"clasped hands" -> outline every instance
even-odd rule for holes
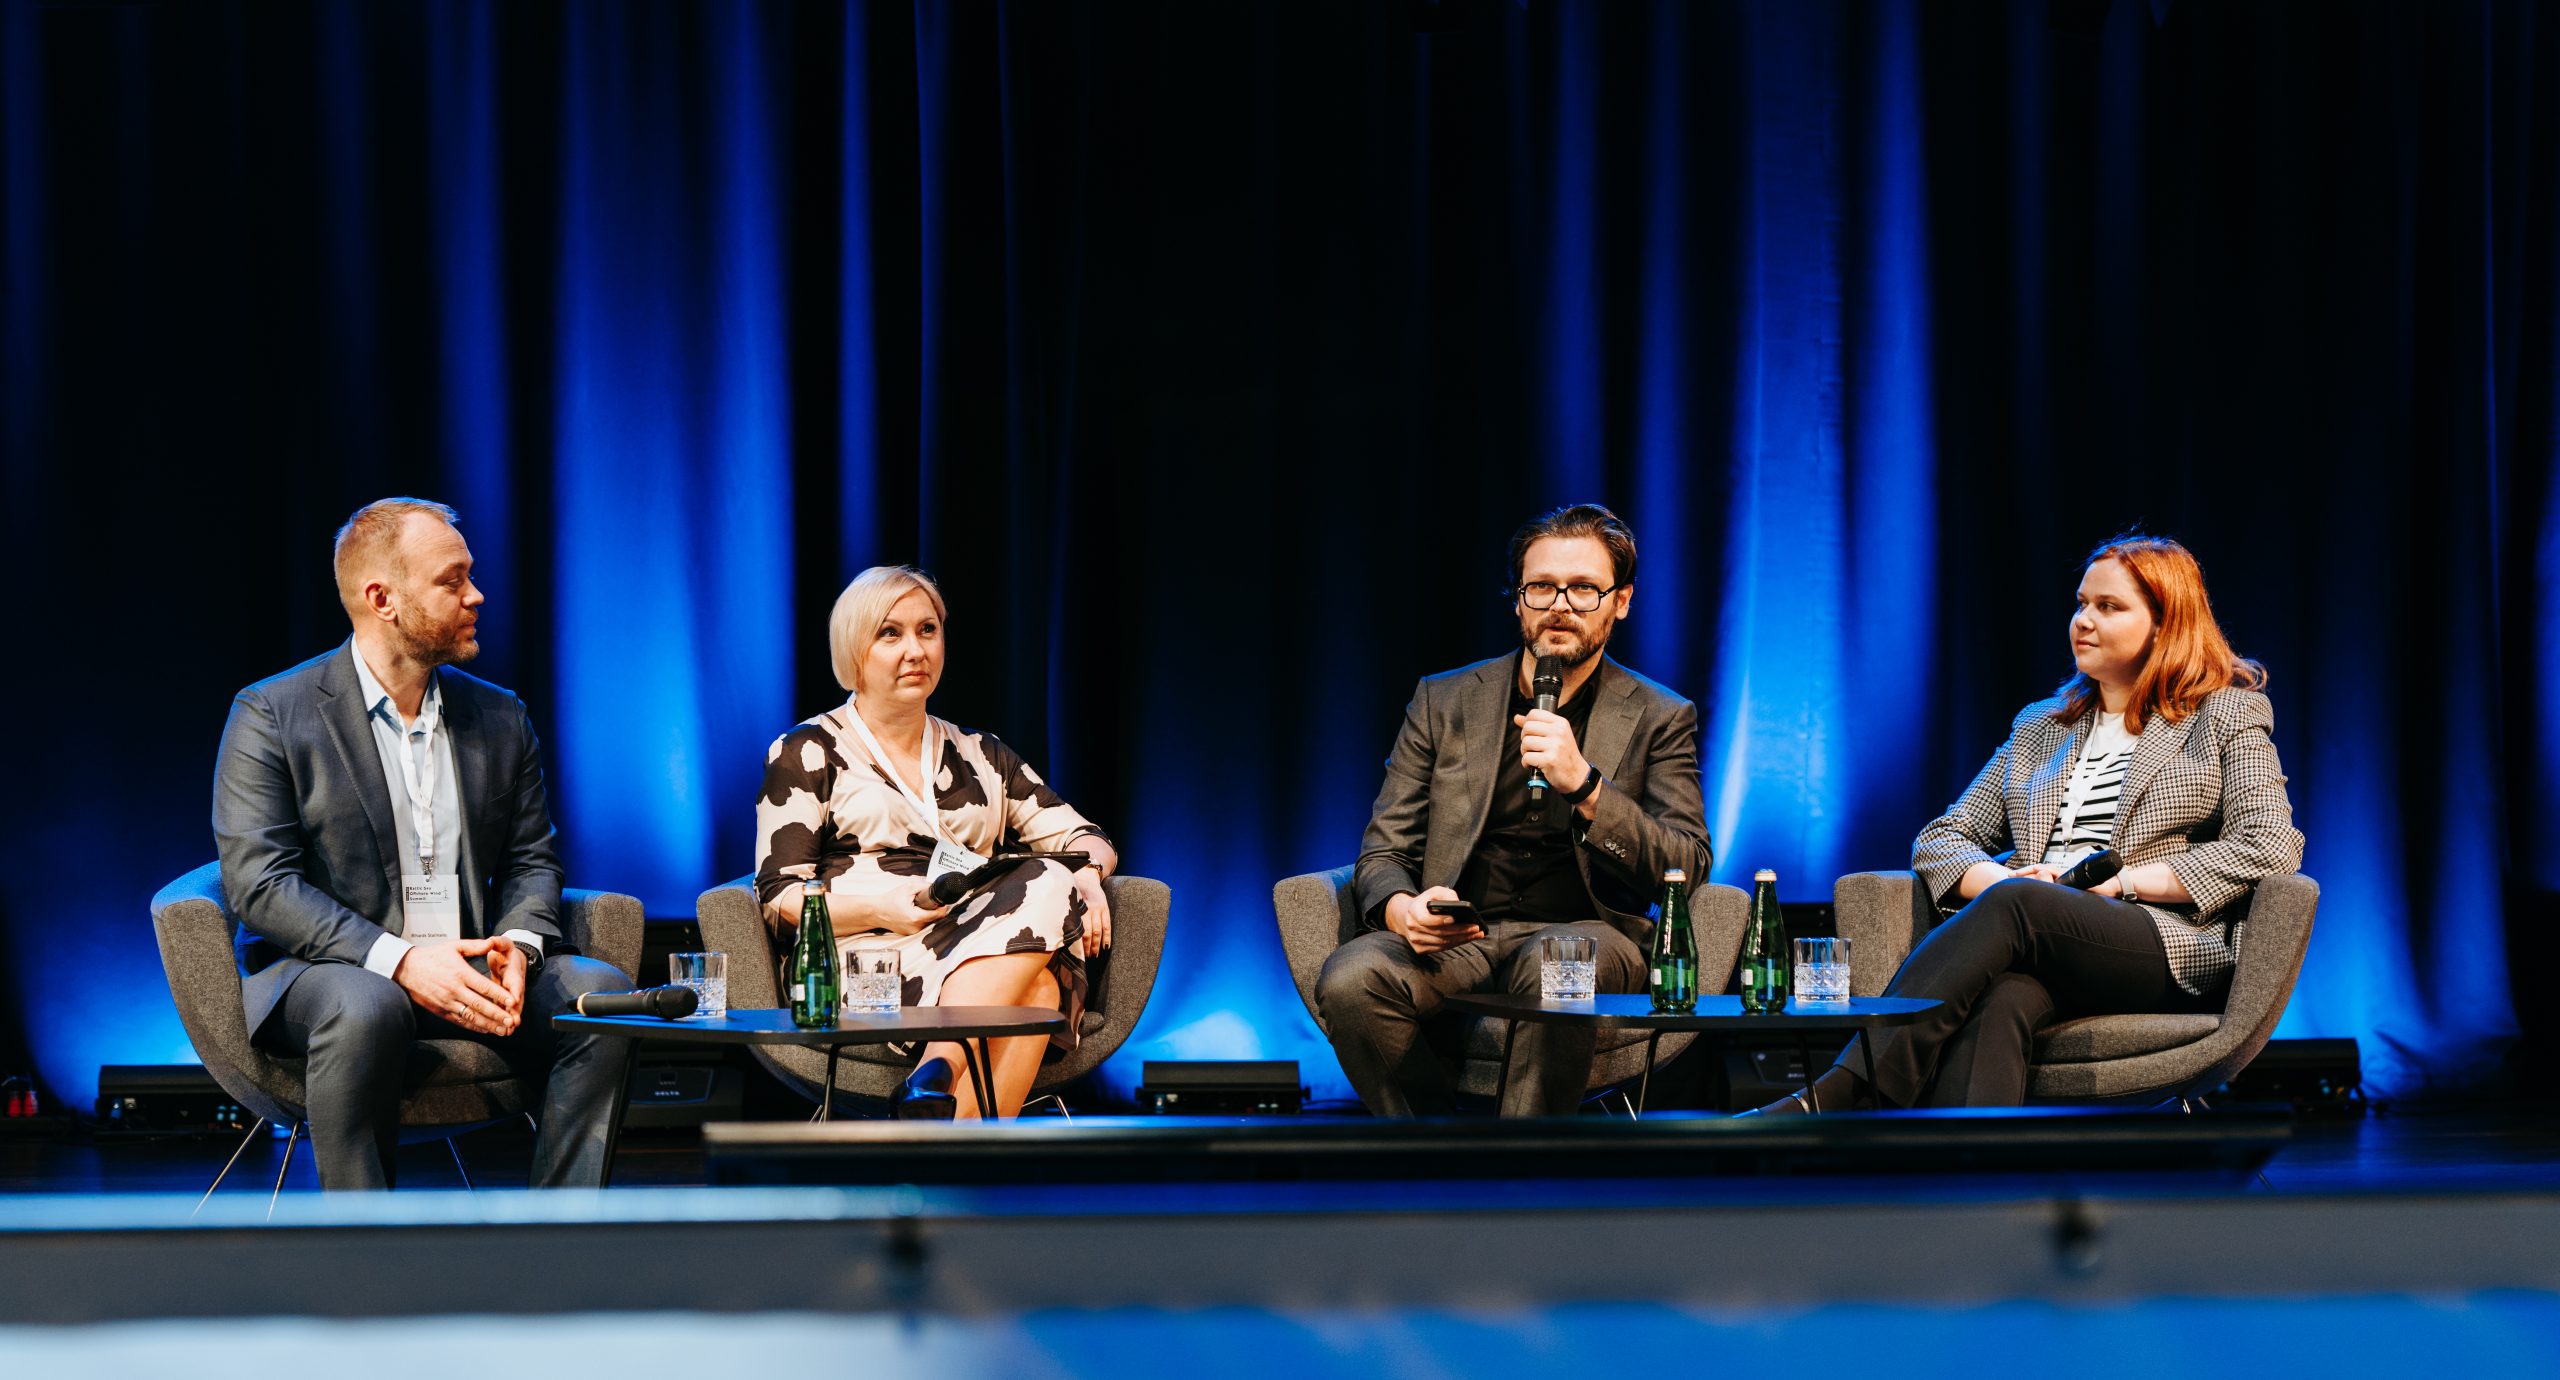
[[[392,975],[416,1006],[467,1030],[502,1037],[515,1033],[523,1019],[525,986],[532,961],[503,936],[417,943],[403,954]],[[484,974],[470,960],[482,958],[488,971]]]

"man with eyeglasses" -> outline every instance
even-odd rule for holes
[[[1649,905],[1669,867],[1703,883],[1711,856],[1702,807],[1693,704],[1603,655],[1612,632],[1631,606],[1637,551],[1629,528],[1605,507],[1587,503],[1559,509],[1523,525],[1510,544],[1511,595],[1523,645],[1519,651],[1421,680],[1394,745],[1351,883],[1369,930],[1337,948],[1318,977],[1318,1007],[1348,1078],[1374,1115],[1439,1115],[1453,1110],[1452,1075],[1421,1029],[1449,995],[1476,991],[1538,992],[1538,937],[1565,933],[1595,939],[1598,991],[1634,992],[1644,984]],[[1583,1097],[1596,1039],[1589,1028],[1522,1023],[1502,1115],[1570,1115]],[[1534,666],[1545,655],[1560,659],[1563,683],[1555,710],[1535,707]],[[1464,900],[1475,914],[1435,914],[1430,904]]]

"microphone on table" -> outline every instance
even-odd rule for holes
[[[594,1017],[654,1017],[673,1020],[693,1014],[699,1003],[699,993],[691,987],[671,985],[620,993],[589,994],[578,997],[575,1004],[576,1014]]]
[[[1562,690],[1562,662],[1559,656],[1546,655],[1538,658],[1533,673],[1533,692],[1536,710],[1552,712],[1556,709]],[[1541,771],[1533,767],[1528,783],[1528,798],[1532,818],[1540,817],[1548,784]]]

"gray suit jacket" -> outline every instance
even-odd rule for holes
[[[234,918],[248,1023],[256,1031],[298,974],[319,961],[361,965],[399,913],[399,868],[391,792],[362,702],[351,642],[237,694],[219,748],[212,813],[226,906]],[[464,934],[478,936],[520,928],[542,937],[547,956],[569,952],[559,924],[561,873],[536,738],[522,702],[508,691],[447,666],[438,672],[464,822],[459,873],[477,884],[462,886]]]
[[[1579,834],[1574,855],[1597,919],[1607,920],[1642,946],[1651,932],[1647,912],[1666,868],[1685,868],[1693,887],[1704,882],[1713,854],[1703,817],[1694,705],[1668,689],[1605,658],[1583,693],[1595,696],[1582,753],[1604,777],[1594,819]],[[1517,654],[1510,654],[1421,680],[1407,709],[1351,882],[1363,915],[1372,923],[1393,894],[1454,885],[1486,828],[1500,772]]]
[[[2159,924],[2174,974],[2192,986],[2231,967],[2238,934],[2208,922],[2265,877],[2298,871],[2305,838],[2293,825],[2285,777],[2272,738],[2272,705],[2262,693],[2233,687],[2210,694],[2192,715],[2174,725],[2157,716],[2145,724],[2122,782],[2112,845],[2127,866],[2164,860],[2195,900],[2190,904],[2143,903]],[[1943,911],[1952,911],[1956,886],[1970,866],[2011,848],[2028,861],[2042,856],[2068,792],[2070,776],[2094,723],[2094,710],[2069,723],[2052,717],[2061,701],[2047,698],[2021,710],[2006,741],[1947,812],[1924,828],[1915,843],[1913,867]]]

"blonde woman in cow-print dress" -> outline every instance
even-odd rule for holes
[[[993,1101],[1003,1116],[1015,1115],[1028,1095],[1046,1046],[1074,1047],[1086,993],[1085,961],[1108,945],[1110,918],[1101,883],[1117,865],[1116,850],[1098,828],[1061,799],[1019,755],[992,735],[963,730],[926,712],[943,670],[945,606],[932,578],[910,567],[875,567],[858,576],[840,596],[829,624],[836,677],[853,694],[846,704],[803,722],[771,745],[758,813],[758,893],[780,953],[796,934],[806,888],[820,888],[841,950],[893,945],[901,951],[905,1005],[1029,1005],[1058,1008],[1068,1020],[1057,1034],[992,1040]],[[1088,853],[1090,864],[1072,872],[1054,862],[1029,862],[954,908],[932,908],[922,895],[938,840],[983,857],[1005,847]],[[901,1116],[975,1116],[975,1093],[956,1043],[927,1044],[896,1101]],[[934,818],[926,821],[910,794],[931,803]],[[931,781],[915,780],[927,760]]]

